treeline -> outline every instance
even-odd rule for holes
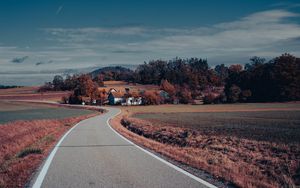
[[[22,86],[8,85],[7,85],[0,85],[0,89],[6,89],[17,88],[24,87]]]
[[[73,76],[67,75],[65,79],[62,76],[58,75],[54,76],[54,78],[52,82],[47,82],[42,86],[40,87],[38,91],[40,92],[53,91],[71,91],[76,89],[80,87],[85,83],[89,83],[87,82],[94,83],[92,84],[96,87],[100,87],[104,86],[103,77],[102,75],[98,75],[92,79],[92,76],[88,74],[84,74],[80,75],[71,75]]]
[[[62,76],[58,75],[55,76],[52,82],[48,82],[41,86],[38,91],[40,92],[53,91],[73,91],[72,94],[67,97],[63,97],[63,102],[66,103],[77,104],[81,104],[83,100],[84,97],[88,98],[89,101],[93,101],[91,100],[96,99],[101,105],[106,99],[106,95],[105,91],[102,91],[98,90],[98,87],[102,87],[104,85],[102,75],[99,75],[92,79],[91,75],[87,74],[83,74],[81,75],[75,75],[71,76],[69,75],[64,79]]]
[[[245,101],[250,102],[262,102],[285,101],[300,100],[300,58],[298,58],[289,54],[284,54],[279,57],[277,57],[267,63],[265,59],[257,57],[251,58],[251,62],[245,65],[244,70],[240,67],[235,69],[229,70],[228,78],[226,79],[225,92],[228,97],[227,102],[241,102]]]
[[[47,83],[39,89],[42,91],[51,90],[72,90],[79,91],[81,87],[86,87],[82,83],[82,76],[86,77],[83,80],[89,80],[91,88],[95,88],[103,85],[103,80],[121,80],[133,83],[160,85],[160,88],[168,93],[168,97],[165,101],[169,103],[179,102],[180,103],[189,103],[197,99],[203,99],[205,103],[223,103],[246,102],[268,102],[283,101],[300,100],[300,59],[290,54],[284,54],[269,61],[259,57],[254,57],[245,65],[238,64],[227,66],[223,64],[218,65],[213,68],[209,66],[206,59],[192,58],[185,59],[177,58],[168,61],[160,60],[155,60],[139,65],[135,71],[119,67],[108,67],[97,70],[87,75],[80,75],[69,76],[65,79],[60,76],[56,76],[52,82]],[[156,104],[160,103],[160,93],[142,93],[149,99],[147,103],[152,103]],[[79,96],[78,91],[73,94]],[[92,96],[92,93],[87,96]]]
[[[104,82],[105,81],[113,81],[111,80],[118,81],[129,81],[127,82],[133,81],[134,77],[133,79],[134,72],[133,70],[119,66],[116,66],[112,67],[104,67],[96,70],[88,74],[94,78],[100,75]]]
[[[239,64],[231,65],[228,67],[223,64],[215,66],[215,68],[210,68],[206,60],[194,58],[188,59],[183,59],[177,58],[173,60],[169,61],[156,60],[139,66],[135,72],[135,81],[142,84],[159,84],[163,80],[168,80],[173,85],[177,92],[191,93],[191,98],[194,99],[198,96],[203,97],[206,103],[223,103],[227,102],[231,103],[238,102],[266,102],[283,101],[300,100],[300,59],[290,54],[284,54],[267,62],[264,58],[256,57],[251,57],[250,62],[243,66]],[[224,86],[223,93],[220,89],[214,93],[213,88]]]

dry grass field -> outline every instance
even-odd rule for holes
[[[136,92],[144,90],[158,90],[159,88],[159,86],[155,85],[150,85],[132,84],[128,84],[127,82],[121,81],[105,81],[104,84],[105,85],[104,87],[100,87],[99,89],[103,89],[108,90],[111,88],[113,88],[117,90],[118,91],[125,92],[125,88],[130,88],[131,91],[135,91]]]
[[[135,107],[122,107],[123,114],[114,120],[114,128],[137,143],[176,160],[189,165],[208,172],[217,178],[228,182],[232,185],[239,187],[294,187],[300,185],[300,103],[275,103],[263,104],[214,105],[200,105],[202,106],[182,105],[143,106]],[[122,126],[119,124],[122,120]]]
[[[42,100],[53,101],[57,102],[62,100],[60,99],[64,96],[67,96],[71,93],[67,91],[52,91],[40,93],[38,91],[37,93],[38,87],[22,87],[20,88],[4,89],[0,89],[0,100]]]

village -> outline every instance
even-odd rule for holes
[[[133,85],[133,84],[130,85],[124,82],[120,81],[106,81],[106,86],[98,88],[99,93],[101,93],[102,98],[97,99],[93,99],[89,97],[81,97],[82,105],[113,105],[130,106],[134,106],[152,104],[166,104],[164,103],[173,104],[180,104],[181,102],[179,98],[169,91],[169,92],[163,89],[158,86],[152,85],[141,85],[137,84]],[[196,105],[200,105],[204,104],[204,99],[210,96],[214,98],[219,97],[223,91],[223,87],[214,87],[209,89],[208,89],[199,94],[195,99],[190,99],[185,103]]]

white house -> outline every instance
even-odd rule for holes
[[[123,102],[123,98],[124,94],[120,92],[111,92],[110,94],[109,92],[108,98],[109,104],[112,105],[117,105],[122,103]]]
[[[132,97],[134,96],[125,98],[124,99],[121,104],[126,106],[135,105],[141,105],[142,103],[142,97]]]

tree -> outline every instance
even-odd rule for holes
[[[78,80],[78,84],[76,89],[77,95],[88,97],[90,97],[91,101],[93,98],[93,96],[95,92],[95,88],[96,88],[93,81],[92,80],[90,75],[84,74],[80,76],[79,76]]]
[[[44,92],[54,90],[54,87],[52,83],[50,82],[46,82],[45,84],[41,86],[38,90],[38,92]]]
[[[173,97],[175,95],[176,91],[174,85],[172,85],[172,84],[167,81],[169,80],[161,80],[161,82],[160,89],[161,89],[167,92],[170,96],[171,97]]]
[[[227,96],[228,96],[228,101],[232,103],[238,102],[239,101],[239,97],[241,92],[241,90],[238,86],[234,85],[232,85],[229,90],[229,92]]]
[[[99,87],[103,87],[104,85],[104,80],[103,82],[104,78],[104,75],[102,74],[100,74],[96,76],[93,80]]]
[[[105,89],[102,89],[99,94],[99,98],[98,99],[100,103],[100,105],[103,105],[104,103],[107,99],[107,95]]]
[[[243,90],[241,94],[241,99],[243,102],[247,102],[252,95],[252,94],[251,90],[247,89],[248,90]]]
[[[78,83],[78,77],[80,76],[76,75],[72,75],[74,76],[67,75],[65,80],[64,81],[64,85],[63,90],[69,90],[69,91],[73,90],[77,87]]]
[[[236,73],[240,73],[242,71],[243,67],[239,64],[233,64],[235,65],[231,65],[229,68],[229,71]]]
[[[179,87],[177,91],[178,91],[177,96],[179,100],[179,102],[185,104],[189,103],[192,99],[191,91],[189,90],[187,86],[182,86],[184,87]]]
[[[220,64],[222,65],[217,65],[214,70],[215,70],[217,74],[220,78],[222,82],[226,82],[224,81],[228,78],[229,72],[228,66],[227,68],[224,64]]]
[[[57,90],[62,90],[62,89],[64,85],[64,80],[62,76],[58,75],[54,76],[54,78],[52,82],[54,89],[54,90],[59,91]]]
[[[251,58],[250,59],[250,63],[245,64],[245,70],[252,70],[257,67],[264,64],[266,60],[264,59],[266,58],[263,58],[255,56]]]
[[[157,105],[161,103],[161,99],[158,93],[153,91],[146,91],[142,93],[143,104],[144,103],[146,105],[153,105],[153,104]]]

